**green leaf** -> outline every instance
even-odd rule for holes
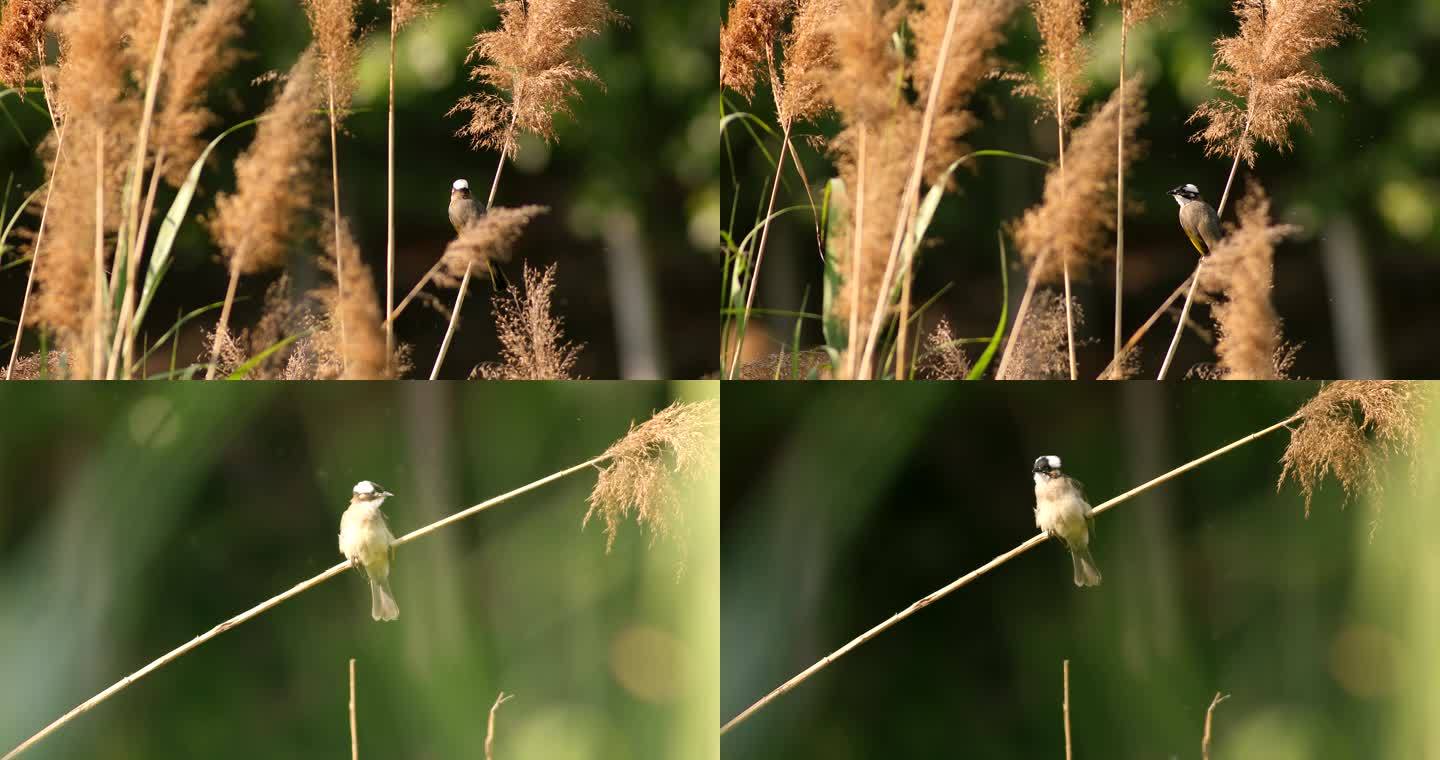
[[[224,301],[218,301],[193,310],[178,319],[174,325],[162,335],[160,339],[140,356],[133,364],[131,370],[132,374],[137,373],[151,355],[168,341],[173,338],[184,325],[199,316],[205,313],[221,307]]]
[[[132,321],[132,330],[138,332],[154,295],[172,262],[172,248],[181,223],[186,216],[206,160],[213,149],[226,137],[242,128],[257,124],[263,117],[242,122],[224,131],[210,142],[193,164],[161,224],[155,240],[139,304]]]
[[[984,373],[997,350],[1005,330],[1008,316],[1008,273],[1005,247],[1002,232],[997,231],[1000,253],[1000,267],[1002,279],[1002,311],[995,331],[989,343],[967,376],[966,380],[977,380],[982,378]]]
[[[839,355],[845,351],[848,345],[848,328],[847,315],[838,313],[836,304],[844,282],[844,276],[838,269],[836,262],[838,253],[833,246],[839,232],[847,220],[837,207],[832,214],[831,200],[833,192],[844,192],[844,182],[837,178],[827,182],[822,203],[822,216],[826,231],[826,255],[824,261],[824,281],[822,311],[824,315],[822,327],[826,345],[831,350],[832,362],[837,364]]]

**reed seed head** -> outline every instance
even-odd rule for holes
[[[156,154],[164,156],[163,174],[171,187],[179,187],[205,146],[202,133],[216,123],[216,115],[205,106],[208,86],[229,70],[243,53],[232,45],[240,33],[249,8],[249,0],[210,0],[202,6],[190,6],[178,16],[178,33],[173,34],[151,141]]]
[[[502,362],[478,366],[471,376],[487,380],[558,380],[575,379],[573,368],[583,347],[565,340],[563,318],[552,313],[552,298],[556,265],[552,264],[542,271],[525,264],[523,276],[524,292],[512,286],[492,299],[492,310],[501,347]]]
[[[1017,89],[1018,93],[1033,97],[1046,105],[1046,111],[1057,116],[1062,126],[1067,126],[1077,116],[1081,97],[1085,89],[1083,76],[1088,52],[1083,42],[1085,7],[1084,0],[1032,0],[1031,5],[1041,37],[1040,68],[1039,76]]]
[[[722,88],[731,89],[749,100],[753,96],[758,68],[763,63],[773,68],[774,46],[786,17],[794,10],[795,0],[734,0],[720,32],[720,81]]]
[[[0,84],[23,91],[32,63],[37,57],[38,46],[43,39],[46,19],[56,4],[56,0],[9,0],[0,12]]]
[[[1290,127],[1297,123],[1308,128],[1305,112],[1316,106],[1315,91],[1342,98],[1339,88],[1325,77],[1312,57],[1316,51],[1337,45],[1342,39],[1362,31],[1347,16],[1360,6],[1360,0],[1234,0],[1232,7],[1240,25],[1238,35],[1218,39],[1210,81],[1235,99],[1216,98],[1201,105],[1188,121],[1206,120],[1207,125],[1191,139],[1205,143],[1207,155],[1238,156],[1253,167],[1256,158],[1255,143],[1261,140],[1284,152],[1291,147]]]
[[[458,237],[448,245],[442,259],[441,267],[434,276],[434,281],[441,287],[457,288],[468,268],[474,275],[490,272],[496,262],[508,262],[513,255],[513,249],[528,223],[536,217],[549,211],[548,206],[528,205],[516,208],[494,207],[478,219],[468,224]]]
[[[1055,291],[1037,289],[1033,296],[1024,330],[1011,339],[1019,341],[1012,354],[1012,362],[1004,379],[1021,380],[1068,379],[1069,373],[1066,312],[1063,294]],[[1071,307],[1076,335],[1084,324],[1084,313],[1079,303],[1072,300]]]
[[[356,24],[357,0],[303,0],[318,58],[318,76],[324,86],[316,92],[317,102],[333,111],[334,118],[338,121],[348,110],[355,87],[355,65],[358,58],[358,48],[356,42]]]
[[[778,100],[778,116],[782,125],[814,119],[830,109],[831,104],[826,92],[826,79],[834,65],[834,42],[829,23],[840,10],[841,0],[799,0],[790,31],[783,39],[783,83]],[[722,63],[722,81],[724,68]]]
[[[226,257],[246,275],[283,265],[300,215],[310,207],[313,190],[311,179],[325,124],[312,114],[317,59],[313,50],[307,50],[292,68],[276,101],[268,108],[258,126],[255,140],[235,162],[236,188],[234,194],[218,194],[210,228]]]
[[[1117,172],[1116,135],[1119,128],[1120,95],[1118,91],[1074,133],[1066,152],[1065,170],[1053,165],[1047,174],[1042,202],[1026,211],[1014,228],[1014,237],[1024,260],[1040,283],[1060,282],[1067,259],[1073,277],[1082,272],[1085,266],[1114,254],[1107,244],[1109,232],[1114,229],[1116,209],[1115,187]],[[1143,146],[1135,137],[1137,129],[1145,121],[1144,81],[1137,77],[1132,86],[1125,87],[1125,161],[1127,166],[1142,152]]]
[[[571,114],[568,99],[577,95],[580,81],[604,85],[576,48],[581,41],[598,36],[607,24],[624,22],[624,17],[610,9],[605,0],[499,0],[500,29],[478,33],[465,61],[473,64],[470,77],[509,97],[487,92],[464,96],[446,115],[468,113],[471,120],[456,133],[471,140],[473,149],[488,148],[513,156],[517,148],[512,127],[539,136],[548,142],[555,141],[554,117],[558,114]]]
[[[620,524],[632,516],[640,526],[648,531],[652,540],[677,534],[683,526],[684,518],[677,494],[680,483],[698,478],[712,468],[718,443],[719,405],[715,400],[673,404],[639,425],[632,424],[629,433],[607,450],[608,460],[603,463],[590,497],[584,524],[597,517],[604,521],[608,552],[613,545]]]
[[[942,317],[925,340],[925,348],[917,363],[917,370],[920,377],[932,380],[964,380],[969,374],[971,367],[962,345],[958,342],[947,319]]]
[[[1381,488],[1381,468],[1391,455],[1408,453],[1419,441],[1423,416],[1429,401],[1422,383],[1401,381],[1336,381],[1325,385],[1320,392],[1299,410],[1300,421],[1291,431],[1291,439],[1281,459],[1283,467],[1277,483],[1277,490],[1291,479],[1299,486],[1305,499],[1305,514],[1309,516],[1313,496],[1329,475],[1340,483],[1346,502],[1364,493],[1379,495]]]
[[[980,82],[997,69],[999,62],[993,51],[1004,40],[1004,27],[1020,4],[1019,0],[970,0],[961,4],[955,23],[939,94],[931,139],[932,150],[927,151],[926,179],[933,184],[944,170],[967,150],[961,138],[979,124],[979,119],[967,109],[971,98]],[[915,39],[914,86],[922,102],[931,89],[948,20],[951,3],[947,0],[927,0],[920,9],[912,13],[910,23]]]

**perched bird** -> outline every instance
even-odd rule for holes
[[[448,211],[449,219],[454,227],[457,234],[461,233],[467,225],[484,215],[484,210],[472,196],[468,181],[464,179],[458,179],[453,182]]]
[[[1093,515],[1091,506],[1087,501],[1080,483],[1062,473],[1060,457],[1048,454],[1035,459],[1033,470],[1036,500],[1035,513],[1036,524],[1045,534],[1064,542],[1072,557],[1075,586],[1098,586],[1101,582],[1101,575],[1095,564],[1089,548]]]
[[[1187,183],[1168,192],[1180,206],[1179,217],[1182,228],[1201,256],[1207,255],[1223,236],[1220,220],[1215,210],[1201,199],[1198,189],[1195,185]]]
[[[377,621],[397,620],[399,614],[398,606],[390,590],[389,573],[394,556],[394,537],[389,529],[384,515],[380,508],[386,498],[393,495],[371,481],[361,481],[354,486],[351,502],[341,518],[339,537],[339,550],[357,570],[363,570],[367,574],[372,597],[372,618]]]

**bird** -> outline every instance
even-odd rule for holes
[[[458,234],[462,233],[467,225],[483,216],[485,211],[472,196],[468,181],[464,178],[453,181],[448,211],[449,219]]]
[[[1179,217],[1182,228],[1191,242],[1202,257],[1208,255],[1223,236],[1220,220],[1215,210],[1207,203],[1201,199],[1198,188],[1193,184],[1188,183],[1172,189],[1169,193],[1180,206]]]
[[[363,479],[354,486],[350,504],[343,514],[340,522],[339,549],[355,569],[364,571],[368,577],[372,600],[372,618],[376,621],[391,621],[399,618],[398,606],[390,589],[389,574],[394,557],[394,537],[380,508],[386,498],[394,495],[372,482]]]
[[[1092,533],[1093,511],[1084,494],[1082,484],[1061,472],[1061,458],[1052,454],[1036,458],[1033,468],[1036,501],[1035,512],[1036,526],[1046,534],[1063,542],[1071,554],[1073,567],[1074,582],[1077,587],[1091,587],[1100,585],[1102,579],[1089,548]]]

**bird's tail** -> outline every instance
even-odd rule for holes
[[[398,606],[392,594],[387,576],[379,578],[370,577],[370,587],[372,594],[372,618],[376,621],[389,621],[398,619],[399,613]]]
[[[1074,582],[1077,587],[1091,587],[1100,585],[1102,577],[1095,563],[1088,547],[1077,547],[1071,549],[1071,553],[1074,573]]]

